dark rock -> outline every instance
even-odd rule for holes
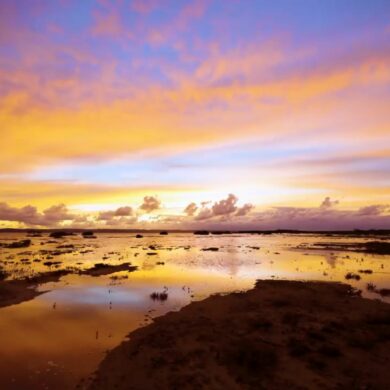
[[[361,279],[360,275],[352,273],[353,272],[350,272],[345,275],[345,279],[349,280],[353,279],[355,280],[359,280]]]
[[[165,292],[160,292],[162,293],[157,292],[153,292],[150,296],[150,297],[152,300],[165,301],[168,299],[168,294]]]
[[[82,231],[82,236],[87,239],[96,239],[97,237],[95,236],[93,231],[84,231],[83,233]]]
[[[22,248],[29,247],[31,244],[31,240],[27,239],[28,240],[23,240],[15,242],[8,244],[4,244],[2,245],[6,248]]]
[[[51,232],[49,236],[53,238],[62,238],[66,236],[70,236],[74,234],[72,232],[62,231],[54,231],[52,232]]]

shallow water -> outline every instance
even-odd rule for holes
[[[177,310],[194,300],[202,299],[213,293],[248,289],[252,287],[256,279],[282,278],[289,279],[344,281],[346,273],[366,269],[372,270],[373,274],[360,274],[361,281],[349,280],[350,284],[362,290],[362,295],[368,298],[390,300],[368,291],[366,287],[367,283],[373,283],[379,288],[390,288],[390,256],[328,250],[310,250],[294,249],[299,245],[320,242],[363,242],[365,238],[330,237],[311,235],[272,235],[268,236],[244,234],[198,236],[187,233],[170,233],[167,237],[156,234],[144,234],[144,238],[135,238],[134,234],[98,234],[98,239],[85,239],[77,235],[54,240],[46,236],[30,238],[33,244],[28,248],[10,249],[0,248],[0,267],[9,274],[9,278],[22,278],[46,271],[71,267],[78,269],[89,269],[96,263],[120,264],[128,261],[139,268],[132,273],[123,272],[97,277],[73,274],[65,276],[58,282],[42,284],[39,288],[44,293],[32,300],[0,309],[0,389],[69,389],[81,384],[92,374],[107,351],[119,344],[129,332],[150,322],[151,318],[172,310]],[[43,264],[50,255],[41,251],[53,251],[60,245],[75,245],[69,253],[54,256],[50,261],[61,261],[59,265],[50,267]],[[28,238],[24,233],[2,233],[0,237],[0,242],[9,242]],[[165,290],[168,294],[168,300],[161,302],[151,300],[150,295],[153,291],[161,292]],[[210,247],[218,247],[218,251],[201,251]],[[148,247],[156,246],[155,250]]]

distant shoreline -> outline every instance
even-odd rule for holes
[[[390,235],[390,229],[369,229],[365,230],[361,229],[347,230],[300,230],[286,229],[264,230],[219,230],[215,229],[207,230],[206,229],[202,231],[212,234],[257,234],[261,235],[276,234],[314,234],[325,235],[329,234],[352,235]],[[1,228],[0,233],[6,233],[19,232],[32,233],[36,232],[43,233],[49,233],[57,231],[63,231],[71,233],[80,233],[88,231],[92,231],[96,233],[159,233],[163,232],[172,233],[196,233],[198,230],[154,229],[105,229],[97,228],[99,229],[87,228],[83,229],[65,228]]]

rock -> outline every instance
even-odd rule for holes
[[[2,246],[6,248],[22,248],[29,247],[31,244],[31,240],[29,239],[25,240],[23,240],[15,242],[8,244],[3,244]]]
[[[91,238],[96,239],[97,237],[95,236],[93,231],[84,231],[83,233],[82,231],[82,236],[85,238]]]
[[[53,238],[62,238],[66,236],[70,236],[74,234],[72,232],[62,231],[54,231],[50,233],[49,236]]]

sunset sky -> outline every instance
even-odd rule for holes
[[[317,229],[390,228],[390,1],[386,0],[201,0],[197,1],[159,0],[0,0],[0,227],[57,227],[61,226],[114,228],[212,228],[263,229],[286,228]]]

